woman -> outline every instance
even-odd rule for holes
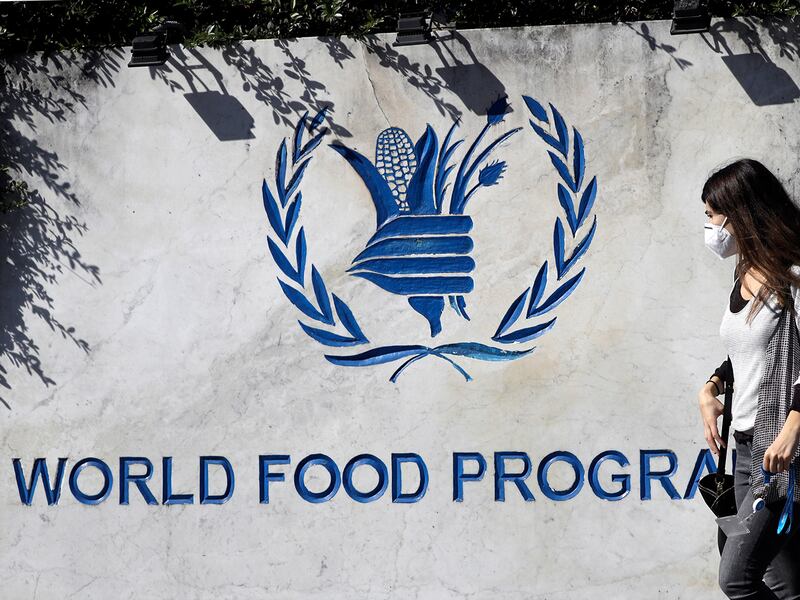
[[[720,334],[727,349],[735,380],[731,427],[736,444],[736,457],[734,469],[736,505],[742,518],[752,514],[753,497],[750,488],[751,451],[760,379],[763,372],[767,342],[776,325],[783,305],[791,297],[799,310],[795,315],[800,328],[800,210],[793,204],[781,183],[765,166],[754,160],[743,158],[712,174],[703,187],[702,198],[709,221],[705,225],[705,244],[721,259],[737,254],[734,283],[720,327]],[[719,575],[720,586],[729,599],[766,600],[800,599],[800,523],[795,522],[789,535],[778,535],[777,527],[783,504],[782,500],[754,513],[747,523],[750,532],[722,546]],[[795,382],[792,408],[778,436],[765,452],[763,467],[770,472],[787,471],[800,442],[800,382]],[[724,390],[720,376],[724,362],[698,394],[706,441],[715,455],[725,443],[718,433],[717,420],[723,411],[723,405],[716,397]]]

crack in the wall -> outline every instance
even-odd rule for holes
[[[364,71],[370,84],[375,101],[378,108],[386,121],[387,127],[392,125],[386,114],[377,95],[374,82],[371,76],[369,67],[364,49],[364,44],[360,43],[359,45],[361,52],[364,65]]]

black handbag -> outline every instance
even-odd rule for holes
[[[737,513],[734,491],[734,475],[725,473],[729,432],[731,420],[731,411],[733,391],[733,372],[729,357],[728,356],[723,371],[724,390],[725,396],[721,437],[725,442],[725,446],[720,448],[720,455],[716,473],[709,473],[699,480],[698,488],[705,502],[717,517],[731,516]]]

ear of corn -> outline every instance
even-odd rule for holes
[[[472,228],[472,218],[462,214],[467,201],[481,187],[496,185],[502,177],[507,163],[495,161],[478,169],[498,145],[518,130],[513,130],[502,135],[472,159],[482,139],[490,127],[503,121],[509,105],[505,97],[499,99],[487,110],[487,124],[461,160],[450,200],[450,213],[442,213],[443,203],[448,178],[455,167],[448,164],[463,140],[450,143],[457,124],[450,128],[440,151],[437,135],[429,124],[413,147],[406,132],[394,126],[381,132],[376,140],[375,165],[359,153],[340,144],[332,144],[333,148],[345,158],[366,184],[376,209],[377,221],[376,231],[348,270],[353,275],[367,280],[390,293],[408,296],[409,305],[428,320],[432,337],[440,332],[445,295],[457,314],[467,319],[464,296],[474,288],[470,274],[475,268],[474,260],[469,255],[474,245],[468,234]],[[470,180],[477,173],[478,182],[467,192]]]

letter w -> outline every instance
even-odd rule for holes
[[[46,461],[43,457],[35,459],[30,480],[30,484],[26,486],[23,470],[19,458],[14,458],[13,463],[20,500],[27,505],[31,505],[35,491],[39,478],[43,480],[44,487],[48,505],[52,505],[57,504],[60,496],[61,486],[65,470],[66,458],[59,458],[58,463],[55,486],[51,486]]]

